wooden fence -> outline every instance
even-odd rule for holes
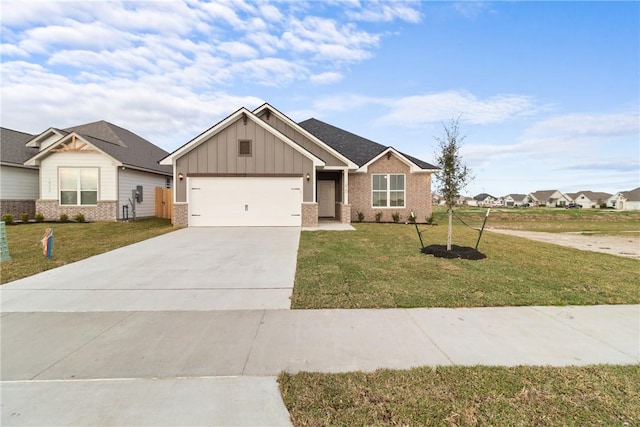
[[[160,187],[155,187],[155,216],[159,218],[171,219],[173,222],[173,190],[171,189]]]

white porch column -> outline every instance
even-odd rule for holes
[[[344,169],[343,172],[343,204],[347,205],[349,204],[348,191],[348,169]]]

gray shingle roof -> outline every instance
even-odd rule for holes
[[[23,166],[23,163],[38,152],[38,148],[30,148],[25,146],[26,142],[32,139],[34,135],[29,134],[5,128],[0,128],[0,162],[3,164],[13,164],[17,166]]]
[[[629,191],[624,191],[622,192],[623,196],[628,200],[626,201],[640,201],[640,187],[639,187]]]
[[[105,121],[98,121],[65,129],[63,130],[68,133],[74,132],[84,137],[92,144],[109,155],[123,163],[126,166],[163,173],[168,175],[172,175],[172,166],[159,166],[158,161],[167,156],[168,152],[155,145],[143,138],[125,129]]]
[[[365,164],[390,147],[388,147],[328,124],[316,119],[312,118],[298,124],[306,130],[358,165],[361,166]],[[437,169],[437,167],[411,156],[401,153],[403,155],[422,169]]]

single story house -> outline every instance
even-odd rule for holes
[[[37,153],[37,149],[25,146],[26,142],[32,139],[33,135],[5,128],[0,128],[0,215],[12,214],[17,220],[21,214],[26,213],[33,219],[36,210],[35,203],[39,193],[38,182],[38,168],[34,166],[25,166],[24,162]]]
[[[476,206],[494,206],[494,205],[497,200],[497,198],[487,193],[481,193],[477,195],[472,198],[476,201]]]
[[[525,203],[527,203],[526,199],[528,195],[522,194],[513,193],[507,195],[502,198],[504,202],[504,206],[511,207],[517,207],[521,206]]]
[[[640,187],[639,187],[632,190],[619,192],[612,195],[606,200],[607,206],[612,207],[619,210],[640,210]]]
[[[24,166],[39,169],[39,191],[34,210],[49,220],[54,220],[65,214],[72,218],[77,214],[83,214],[87,220],[114,220],[134,217],[143,217],[155,215],[155,187],[172,187],[172,168],[158,164],[168,153],[145,139],[125,129],[105,121],[99,121],[64,129],[49,128],[25,142],[26,148],[35,150],[34,154],[24,162]]]
[[[390,221],[396,212],[406,221],[413,211],[418,221],[423,221],[432,214],[431,176],[438,168],[428,163],[315,119],[297,123],[270,105],[264,104],[253,111],[241,108],[191,140],[160,161],[161,165],[172,166],[175,181],[174,202],[174,225],[179,226],[317,226],[319,218],[330,218],[347,223],[361,215],[365,221],[374,221],[378,212],[382,213],[381,221]]]
[[[528,202],[533,206],[559,207],[563,207],[567,204],[573,202],[571,198],[565,194],[557,190],[542,190],[527,194]]]
[[[612,195],[608,193],[601,192],[585,191],[580,191],[575,193],[568,193],[567,195],[573,199],[573,203],[587,209],[594,208],[599,208],[603,205],[606,205],[607,201]]]

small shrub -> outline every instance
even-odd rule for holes
[[[394,223],[398,223],[400,220],[402,216],[401,215],[399,212],[395,212],[393,213],[392,214],[392,219]]]
[[[433,214],[427,217],[426,218],[426,224],[433,225],[434,223],[434,221]]]
[[[8,225],[9,225],[13,224],[14,218],[15,217],[11,214],[3,214],[2,217],[2,221],[3,221]]]
[[[416,222],[416,218],[414,212],[411,212],[408,218],[409,223],[414,224]]]
[[[364,213],[360,211],[358,211],[357,214],[357,222],[362,222],[364,219]]]
[[[80,223],[84,223],[85,221],[85,216],[81,213],[79,213],[74,216],[74,218],[75,222]]]
[[[34,218],[36,222],[40,223],[44,222],[44,215],[43,215],[40,213],[36,213],[35,217]]]
[[[27,213],[22,213],[21,215],[21,219],[22,223],[28,223],[29,219],[29,214]]]
[[[380,222],[382,217],[383,213],[382,211],[379,211],[375,213],[375,220],[376,222]]]
[[[64,214],[61,214],[59,218],[59,222],[64,223],[68,222],[69,218],[68,215],[63,213]]]

